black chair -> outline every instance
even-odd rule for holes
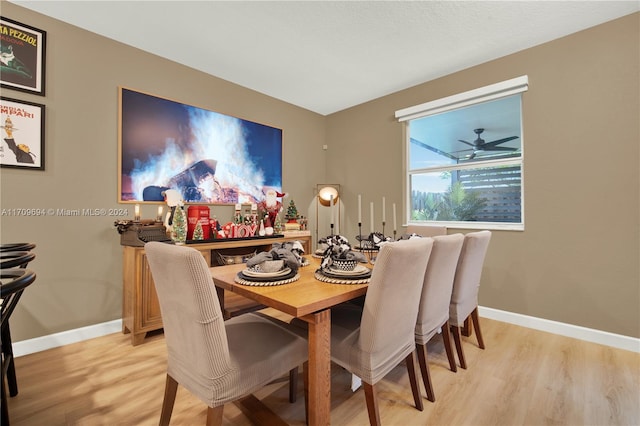
[[[26,268],[27,264],[35,258],[35,254],[29,251],[8,251],[4,252],[0,252],[0,269],[7,269],[17,267]]]
[[[29,251],[33,250],[36,246],[36,244],[32,243],[3,243],[5,244],[0,244],[0,252],[13,251]]]
[[[36,275],[34,271],[24,268],[12,268],[0,270],[2,286],[0,288],[0,298],[2,299],[1,310],[1,335],[2,363],[0,371],[2,376],[1,391],[1,421],[2,425],[9,425],[9,419],[5,386],[5,376],[6,376],[9,389],[9,393],[12,397],[18,394],[17,382],[10,334],[9,319],[17,304],[25,288],[35,281]]]

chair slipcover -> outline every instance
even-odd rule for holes
[[[426,268],[433,242],[432,238],[420,238],[383,244],[377,257],[365,299],[364,308],[343,304],[332,309],[331,356],[332,360],[350,372],[360,377],[365,384],[374,385],[402,361],[407,359],[407,368],[413,369],[413,354],[415,347],[414,333],[418,312],[418,306]],[[417,408],[421,409],[422,405],[417,384],[414,393]],[[371,423],[376,423],[369,409]]]
[[[456,271],[449,311],[449,321],[454,332],[453,336],[456,343],[456,348],[460,359],[461,367],[466,368],[466,364],[460,341],[460,329],[471,315],[480,347],[484,348],[477,315],[478,295],[483,265],[492,233],[486,230],[466,234]]]
[[[454,234],[450,235],[433,237],[434,241],[426,271],[421,295],[415,334],[419,361],[428,399],[435,402],[435,397],[432,389],[427,361],[426,343],[441,329],[451,371],[457,371],[450,340],[449,322],[449,305],[451,298],[454,278],[458,261],[464,240],[464,234]]]
[[[217,407],[250,394],[305,362],[307,358],[307,341],[274,321],[253,313],[241,315],[224,321],[209,267],[201,254],[193,248],[151,241],[144,246],[157,291],[163,321],[168,357],[167,374],[204,402],[210,407]]]

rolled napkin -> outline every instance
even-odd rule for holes
[[[291,250],[284,248],[272,248],[272,250],[264,252],[259,253],[254,256],[247,261],[246,265],[250,268],[260,264],[265,261],[276,260],[283,260],[286,267],[289,267],[293,272],[297,272],[300,264],[296,256]]]
[[[333,259],[341,259],[356,260],[359,262],[366,262],[366,258],[363,253],[354,251],[352,250],[347,238],[340,235],[333,235],[322,239],[318,242],[327,246],[327,247],[323,254],[323,258],[321,262],[321,269],[329,269],[333,263]]]

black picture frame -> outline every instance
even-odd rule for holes
[[[6,97],[0,97],[0,117],[3,136],[0,142],[0,167],[15,168],[35,170],[44,170],[45,164],[44,125],[45,127],[45,105]],[[19,137],[14,138],[13,132],[18,132]]]
[[[0,16],[0,87],[45,96],[45,74],[46,42],[46,31]]]

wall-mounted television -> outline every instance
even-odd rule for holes
[[[265,193],[270,188],[282,192],[282,130],[268,126],[121,87],[119,91],[119,175],[118,182],[119,202],[164,202],[164,190],[174,189],[180,192],[186,203],[217,204],[257,203],[265,198]]]

